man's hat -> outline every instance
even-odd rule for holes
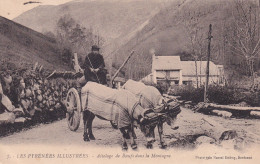
[[[100,49],[97,45],[93,45],[91,50],[94,51],[95,50],[99,50]]]

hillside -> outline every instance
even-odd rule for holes
[[[18,66],[21,66],[37,62],[44,65],[45,68],[52,69],[69,69],[63,65],[57,54],[57,50],[55,41],[45,36],[44,35],[26,27],[14,22],[3,17],[0,17],[0,49],[1,61],[4,62],[6,61],[14,63]]]
[[[221,38],[225,30],[224,26],[230,19],[230,15],[229,10],[232,6],[231,1],[217,0],[210,0],[206,1],[202,0],[182,0],[163,9],[152,18],[150,19],[148,24],[146,25],[130,40],[115,52],[115,57],[114,61],[121,64],[123,59],[122,54],[127,55],[130,50],[135,50],[136,54],[130,61],[129,69],[125,72],[130,72],[128,76],[140,79],[142,75],[150,73],[152,60],[152,56],[150,52],[152,49],[156,55],[181,55],[190,53],[190,37],[184,22],[190,19],[199,19],[197,24],[203,34],[204,41],[204,46],[207,45],[207,37],[209,25],[211,23],[213,27],[212,36],[213,34],[212,47],[212,60],[218,64],[224,64],[224,58],[220,55],[223,55],[218,48],[218,44],[220,44]],[[137,75],[136,72],[140,72]]]
[[[226,43],[226,39],[232,30],[230,24],[232,17],[232,11],[234,11],[234,0],[167,0],[142,0],[130,0],[120,1],[114,0],[110,1],[102,0],[96,0],[92,1],[86,0],[72,2],[57,6],[40,6],[25,13],[14,19],[14,20],[34,29],[41,32],[46,31],[55,31],[55,25],[58,19],[65,14],[69,14],[82,25],[86,27],[92,27],[94,31],[104,37],[106,41],[102,49],[106,63],[110,67],[112,63],[114,68],[118,68],[131,51],[135,49],[135,54],[123,70],[126,77],[130,78],[139,79],[145,76],[151,72],[151,65],[152,59],[150,51],[154,51],[156,55],[179,55],[187,60],[194,60],[190,55],[191,51],[190,34],[188,29],[194,26],[185,23],[195,20],[195,23],[200,32],[204,48],[202,54],[205,56],[207,52],[207,37],[209,24],[212,24],[213,29],[212,34],[213,35],[211,52],[212,60],[217,64],[223,64],[227,70],[234,69],[238,74],[245,73],[245,65],[230,49]],[[233,74],[233,70],[230,70],[231,74]]]
[[[153,16],[157,14],[160,10],[166,6],[170,5],[174,0],[121,0],[123,1],[115,0],[77,0],[79,1],[74,1],[60,5],[55,6],[47,5],[40,6],[28,11],[13,19],[16,22],[33,29],[39,32],[44,32],[51,31],[55,33],[57,21],[64,15],[69,15],[78,22],[84,27],[88,28],[92,28],[94,33],[100,35],[105,39],[105,43],[101,49],[108,67],[110,69],[115,50],[119,49],[123,45],[136,35],[136,33],[142,29],[142,27],[146,25]],[[78,54],[81,55],[86,55],[84,54]]]
[[[118,37],[124,33],[132,30],[137,27],[150,17],[154,10],[159,10],[157,9],[165,3],[159,3],[159,0],[129,1],[96,1],[83,0],[79,1],[74,1],[60,5],[56,6],[46,5],[40,6],[26,12],[14,19],[14,21],[33,29],[39,32],[50,31],[54,32],[56,28],[56,23],[58,19],[64,15],[68,14],[77,21],[83,26],[87,28],[93,28],[94,31],[102,36],[108,40]]]

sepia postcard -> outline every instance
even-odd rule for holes
[[[260,0],[33,0],[0,0],[0,164],[25,163],[168,163],[218,163],[255,164],[260,163]]]

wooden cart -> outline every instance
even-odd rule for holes
[[[79,127],[81,118],[81,112],[83,111],[81,101],[81,94],[79,93],[81,90],[82,89],[75,86],[69,89],[66,97],[63,103],[64,103],[65,106],[67,111],[66,116],[67,121],[69,129],[72,131],[76,131]],[[70,79],[76,79],[80,77],[79,72],[80,68],[81,69],[79,65],[78,66],[77,54],[74,54],[74,60],[75,64],[74,69],[75,67],[76,72],[53,72],[48,78],[55,76],[56,77],[65,77],[65,76]],[[134,52],[133,50],[128,57],[121,66],[116,72],[110,80],[109,85],[111,88],[112,86],[112,84],[115,78],[133,54]],[[111,124],[113,128],[117,128],[117,125],[111,121]]]

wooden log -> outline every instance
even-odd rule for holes
[[[192,104],[192,101],[186,101],[185,104]]]
[[[10,100],[6,95],[2,94],[2,97],[1,102],[6,109],[7,110],[10,112],[12,112],[15,108]]]
[[[230,110],[234,110],[249,111],[260,111],[260,107],[240,107],[236,106],[224,105],[219,105],[211,103],[206,104],[208,105],[208,107],[218,108],[219,109],[226,110],[226,109]]]
[[[14,123],[15,121],[15,117],[14,113],[9,112],[5,112],[1,114],[0,115],[0,125],[3,124]]]
[[[20,117],[15,119],[15,123],[23,123],[27,120],[23,117]]]
[[[258,111],[252,111],[251,110],[250,115],[260,117],[260,112]]]
[[[219,116],[227,117],[231,117],[232,115],[232,113],[231,112],[223,111],[216,110],[212,110],[212,114],[213,113]]]
[[[24,113],[23,109],[20,107],[18,108],[16,108],[12,111],[15,112],[20,112]]]
[[[0,81],[0,95],[4,94],[3,93],[2,85]]]

